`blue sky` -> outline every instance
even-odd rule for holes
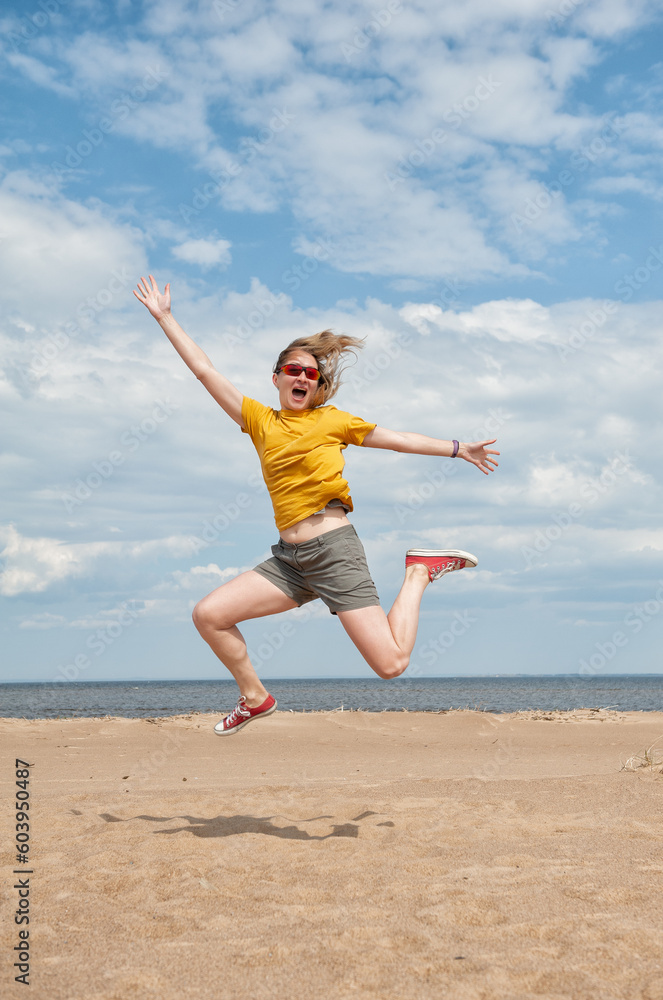
[[[226,675],[192,627],[189,613],[199,597],[266,556],[277,535],[254,449],[190,375],[130,291],[142,273],[172,284],[174,314],[223,371],[249,396],[276,403],[270,376],[273,359],[292,338],[328,327],[366,338],[366,348],[334,403],[384,426],[465,440],[498,436],[501,468],[488,479],[464,463],[351,449],[346,453],[357,526],[385,607],[398,593],[406,547],[450,545],[476,552],[480,566],[427,589],[411,675],[660,672],[663,607],[660,444],[663,88],[661,5],[640,0],[495,0],[353,3],[160,0],[155,3],[44,0],[7,10],[0,19],[4,102],[0,155],[2,490],[0,520],[3,680],[212,678]],[[368,676],[370,671],[319,601],[307,610],[245,626],[262,677]]]

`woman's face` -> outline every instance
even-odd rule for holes
[[[298,411],[302,411],[313,407],[315,397],[319,387],[319,382],[308,379],[304,371],[295,377],[281,371],[273,376],[273,382],[279,392],[280,408]],[[296,350],[286,358],[286,364],[293,364],[318,369],[318,364],[316,358],[304,351]]]

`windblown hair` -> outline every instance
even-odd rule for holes
[[[341,384],[341,376],[347,365],[342,363],[346,354],[356,355],[357,351],[363,348],[364,339],[335,334],[328,329],[315,335],[299,338],[290,343],[280,354],[274,367],[274,372],[288,362],[289,357],[298,350],[305,351],[316,359],[321,375],[318,391],[314,399],[314,406],[320,406],[329,401],[337,392]]]

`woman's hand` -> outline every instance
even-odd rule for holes
[[[492,472],[499,464],[489,456],[494,455],[499,455],[500,452],[488,448],[487,446],[495,443],[497,439],[493,439],[481,442],[467,443],[460,444],[457,456],[476,466],[485,474]]]
[[[363,446],[391,450],[397,452],[451,458],[453,443],[449,441],[434,438],[411,432],[398,432],[377,426],[363,438]],[[487,447],[495,443],[497,439],[471,443],[460,443],[457,456],[476,466],[485,474],[492,472],[499,464],[489,456],[501,454]]]
[[[171,307],[170,292],[170,283],[166,284],[163,294],[159,292],[158,287],[153,276],[149,274],[150,287],[143,276],[138,283],[138,291],[134,290],[134,294],[138,300],[144,304],[154,318],[158,321],[170,314]]]

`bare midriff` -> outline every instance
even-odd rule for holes
[[[280,537],[289,544],[299,544],[317,536],[341,527],[350,523],[343,506],[327,508],[320,512],[309,516],[280,532]]]

